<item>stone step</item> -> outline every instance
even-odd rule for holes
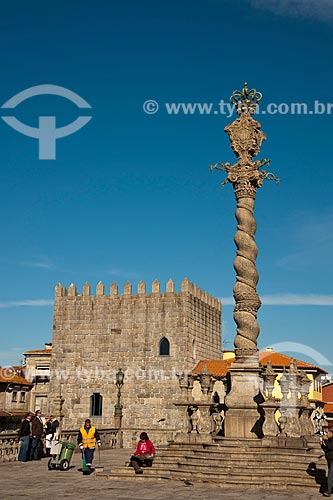
[[[186,470],[181,469],[171,470],[163,473],[150,469],[145,469],[142,475],[135,474],[133,470],[112,471],[111,473],[95,473],[96,480],[131,480],[148,482],[151,481],[161,481],[178,480],[182,481],[185,479],[190,480],[193,484],[206,482],[222,488],[228,488],[244,486],[245,489],[258,489],[281,490],[287,489],[303,491],[305,490],[318,492],[321,484],[325,484],[325,481],[321,481],[309,476],[308,478],[290,475],[284,476],[280,474],[275,477],[260,476],[241,472],[237,475],[206,473],[203,474],[199,472],[192,473]]]
[[[288,471],[284,474],[281,470],[276,470],[275,474],[260,473],[262,471],[251,472],[239,470],[239,472],[233,470],[232,475],[228,472],[203,471],[205,472],[197,471],[193,472],[184,468],[170,469],[170,476],[173,478],[187,478],[193,481],[208,482],[216,484],[217,483],[225,484],[230,482],[235,483],[235,482],[242,483],[249,485],[256,484],[260,484],[264,487],[268,484],[273,483],[282,485],[291,483],[302,487],[306,486],[318,490],[321,484],[326,484],[325,477],[324,475],[315,478],[307,475],[293,474]]]
[[[177,462],[177,468],[169,469],[170,470],[176,470],[180,469],[197,474],[214,475],[224,475],[237,474],[237,471],[244,471],[244,475],[253,476],[251,475],[267,477],[289,477],[287,478],[295,477],[297,483],[297,478],[302,478],[302,480],[312,477],[306,472],[308,468],[298,468],[292,469],[288,466],[276,465],[268,465],[260,464],[255,467],[250,467],[246,468],[240,467],[235,468],[235,465],[223,465],[219,466],[217,465],[213,466],[209,464],[203,464],[193,466],[193,464],[184,462]],[[325,477],[326,472],[324,468],[318,467],[317,472],[318,477]]]
[[[315,439],[310,443],[303,440],[296,440],[286,443],[282,440],[276,440],[266,441],[265,445],[257,440],[249,439],[248,441],[222,438],[218,443],[205,444],[201,443],[173,443],[166,447],[157,447],[153,468],[143,468],[143,475],[136,475],[132,467],[126,467],[121,459],[115,464],[111,464],[111,473],[96,474],[96,478],[104,478],[116,480],[158,480],[163,481],[188,479],[192,482],[205,482],[223,487],[266,488],[272,490],[286,488],[297,490],[319,491],[320,486],[326,484],[326,462],[323,452]],[[314,464],[314,468],[308,472],[309,464]]]
[[[125,481],[132,480],[136,480],[136,481],[144,479],[146,481],[169,481],[173,479],[169,476],[164,476],[160,474],[148,475],[144,474],[140,475],[135,474],[133,470],[131,475],[124,472],[112,473],[94,473],[95,480],[112,480],[116,481],[127,480]]]
[[[261,457],[261,460],[254,457],[229,457],[221,456],[223,457],[191,456],[186,455],[181,458],[177,457],[173,462],[169,457],[164,459],[161,457],[155,460],[154,464],[164,463],[168,464],[169,463],[183,461],[194,465],[207,463],[211,467],[221,465],[226,466],[239,464],[240,466],[257,467],[262,465],[260,464],[270,465],[279,464],[279,466],[295,469],[301,469],[308,466],[310,463],[314,463],[318,466],[322,467],[326,467],[326,461],[324,457],[320,459],[313,460],[311,456],[306,460],[297,460],[291,459],[286,461],[285,457]]]
[[[190,456],[204,458],[214,457],[222,459],[234,459],[251,458],[256,461],[280,459],[282,461],[293,462],[291,461],[305,462],[309,460],[312,461],[316,461],[320,457],[324,457],[324,454],[322,450],[312,450],[304,451],[304,453],[289,453],[281,452],[278,450],[269,450],[271,451],[264,450],[260,452],[254,452],[251,450],[245,452],[241,450],[226,450],[221,448],[218,450],[210,450],[212,451],[184,449],[181,454],[179,451],[175,453],[171,450],[161,452],[156,454],[156,460],[167,459],[170,457],[176,458],[184,456]]]
[[[244,468],[243,464],[231,465],[219,464],[221,465],[214,465],[207,463],[195,464],[178,461],[171,463],[154,463],[152,468],[143,468],[144,474],[148,476],[157,476],[166,477],[184,475],[195,477],[200,477],[202,481],[206,478],[212,479],[230,477],[246,477],[252,479],[253,477],[257,478],[261,477],[264,483],[267,478],[281,480],[293,480],[294,484],[300,482],[300,484],[307,483],[312,484],[315,479],[314,475],[310,475],[307,471],[307,467],[300,468],[297,463],[292,469],[286,465],[274,465],[260,464],[255,466]],[[133,468],[121,466],[114,466],[110,469],[113,477],[118,474],[129,476],[134,474]],[[317,466],[317,469],[312,472],[316,475],[317,480],[322,483],[325,481],[326,473],[326,467]]]
[[[236,440],[230,441],[226,441],[222,440],[219,444],[194,446],[190,443],[178,443],[176,444],[172,443],[169,448],[164,448],[163,453],[177,452],[178,453],[187,450],[193,450],[194,452],[203,451],[208,451],[212,452],[222,450],[237,450],[245,452],[250,451],[254,453],[269,452],[275,450],[283,454],[289,454],[291,453],[296,455],[306,453],[306,450],[313,450],[317,452],[321,451],[320,443],[312,442],[307,444],[307,446],[301,448],[297,447],[289,447],[265,445],[254,443],[250,446],[246,446],[241,442]]]
[[[190,450],[196,453],[203,451],[212,453],[216,453],[221,450],[230,451],[236,450],[250,452],[259,454],[265,452],[270,452],[273,450],[282,454],[291,453],[295,455],[298,454],[306,453],[309,451],[321,452],[322,451],[321,447],[309,446],[301,449],[293,448],[267,447],[246,447],[242,446],[237,443],[234,443],[233,446],[225,446],[221,442],[221,446],[215,446],[211,448],[206,446],[198,447],[195,448],[188,444],[181,447],[175,446],[171,446],[167,449],[156,449],[157,454],[172,453],[181,453],[185,451]]]

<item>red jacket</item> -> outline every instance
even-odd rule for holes
[[[146,441],[142,441],[140,440],[137,445],[136,451],[134,452],[134,456],[148,454],[155,454],[155,449],[153,444],[150,440]]]

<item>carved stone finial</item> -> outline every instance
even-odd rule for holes
[[[272,375],[276,376],[276,374],[272,367],[272,363],[270,358],[269,360],[268,358],[267,365],[266,369],[264,373],[266,374],[264,375]]]
[[[233,93],[230,98],[230,102],[235,105],[238,114],[253,114],[255,111],[257,106],[263,97],[261,92],[254,89],[249,90],[247,82],[245,82],[242,91],[236,90]]]
[[[299,374],[299,372],[297,366],[296,360],[293,358],[291,358],[290,362],[290,366],[289,373],[294,374]]]

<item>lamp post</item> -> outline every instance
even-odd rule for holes
[[[116,375],[117,399],[117,402],[115,406],[115,410],[114,414],[115,420],[115,427],[120,428],[121,426],[122,414],[122,410],[123,408],[121,404],[121,389],[124,383],[124,372],[123,372],[120,367]]]

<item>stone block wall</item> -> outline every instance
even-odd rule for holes
[[[63,398],[64,428],[74,428],[90,415],[90,399],[93,393],[99,393],[103,399],[102,417],[91,417],[96,426],[100,428],[112,427],[114,423],[114,409],[117,399],[115,375],[120,367],[125,373],[124,384],[122,388],[123,426],[130,429],[164,429],[168,431],[178,429],[182,422],[173,403],[180,394],[177,373],[192,370],[199,360],[221,357],[221,303],[186,279],[182,283],[180,292],[175,292],[173,280],[168,281],[165,292],[161,292],[159,281],[153,281],[151,293],[146,293],[146,284],[140,281],[136,295],[132,291],[131,282],[125,284],[123,294],[119,294],[117,284],[113,283],[107,296],[104,285],[100,282],[96,288],[96,294],[92,296],[89,284],[85,284],[80,295],[73,284],[66,288],[59,284],[55,288],[54,322],[51,365],[50,412],[54,411],[51,403],[60,391]],[[160,355],[160,342],[165,337],[169,343],[169,355]]]

